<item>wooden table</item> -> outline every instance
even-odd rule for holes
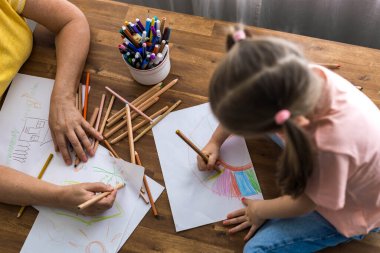
[[[104,86],[109,86],[131,100],[149,88],[137,84],[131,77],[116,47],[120,42],[118,30],[124,20],[131,20],[137,17],[144,19],[148,15],[161,17],[165,16],[172,30],[170,51],[172,68],[166,82],[179,77],[179,82],[171,89],[162,95],[158,104],[147,112],[153,112],[165,105],[173,104],[178,98],[183,100],[180,109],[207,102],[208,79],[225,52],[225,33],[231,23],[121,3],[101,0],[73,0],[87,16],[91,29],[91,47],[85,70],[91,72],[90,112],[99,103],[101,94],[105,93]],[[220,222],[182,232],[176,234],[166,191],[156,202],[161,217],[157,220],[149,212],[124,246],[120,252],[241,252],[244,244],[242,239],[245,233],[229,236]],[[273,35],[288,39],[302,46],[307,56],[315,62],[339,63],[343,66],[337,72],[355,84],[365,87],[363,91],[379,106],[380,75],[379,70],[380,51],[361,47],[252,27],[247,28],[256,36],[263,35]],[[15,206],[0,204],[0,252],[19,252],[33,224],[37,211],[28,208],[21,219],[15,219],[19,208]],[[275,185],[275,163],[280,151],[276,145],[265,139],[247,141],[264,197],[268,199],[278,196],[279,192]],[[30,58],[20,71],[22,73],[54,79],[56,66],[54,42],[54,37],[39,25],[34,32],[34,47]],[[154,141],[151,133],[139,141],[136,147],[146,168],[146,173],[160,183],[164,184]],[[380,252],[380,235],[369,236],[361,242],[351,242],[322,252]],[[125,159],[130,159],[126,140],[114,146],[118,153]],[[114,113],[123,106],[118,100],[112,109]]]

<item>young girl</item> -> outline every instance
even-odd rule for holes
[[[380,230],[380,113],[377,107],[362,93],[346,80],[328,69],[312,64],[306,60],[296,46],[282,39],[268,38],[245,39],[244,32],[238,31],[228,38],[230,51],[215,71],[210,84],[210,100],[212,111],[220,121],[220,125],[202,151],[210,156],[207,165],[198,157],[198,165],[201,170],[212,169],[218,158],[220,146],[231,133],[248,137],[279,132],[284,138],[285,146],[278,170],[277,179],[283,195],[275,199],[258,201],[242,199],[246,208],[229,213],[224,225],[235,225],[228,232],[233,233],[249,227],[245,240],[250,238],[243,252],[313,252],[354,239],[361,239],[366,233]]]

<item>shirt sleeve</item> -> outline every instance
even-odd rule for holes
[[[345,204],[346,190],[350,164],[350,159],[347,155],[342,155],[330,152],[321,152],[317,158],[317,166],[315,167],[311,177],[309,178],[305,192],[308,197],[313,200],[316,205],[329,209],[335,210],[342,209]]]
[[[25,4],[26,0],[7,0],[8,2],[15,11],[20,15],[21,15],[24,9]]]

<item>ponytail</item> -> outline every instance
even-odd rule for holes
[[[277,176],[278,184],[283,194],[291,195],[292,197],[296,197],[302,194],[306,187],[307,181],[313,170],[314,164],[312,146],[309,139],[304,131],[291,120],[288,120],[282,125],[285,132],[286,142],[286,146],[280,161],[278,174]]]
[[[252,35],[250,31],[240,26],[235,26],[233,27],[232,27],[230,32],[227,36],[226,42],[227,50],[228,51],[237,43],[242,40],[252,37]]]

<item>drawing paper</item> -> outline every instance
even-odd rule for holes
[[[244,138],[236,136],[230,136],[221,147],[219,167],[222,171],[221,175],[214,171],[210,172],[200,172],[197,167],[196,153],[181,139],[175,133],[177,129],[181,130],[191,141],[201,149],[205,146],[218,124],[211,111],[208,103],[170,113],[167,117],[153,128],[154,137],[167,190],[176,230],[180,231],[226,219],[227,213],[244,207],[240,199],[244,197],[254,199],[262,199],[261,192]]]

